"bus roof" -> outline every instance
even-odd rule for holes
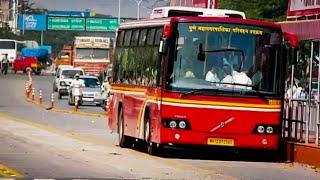
[[[150,17],[151,19],[168,17],[187,16],[191,16],[210,17],[227,17],[240,18],[245,19],[245,13],[243,12],[233,10],[221,9],[216,9],[200,8],[194,7],[174,6],[169,6],[167,7],[160,7],[154,8],[152,12]]]
[[[145,27],[152,27],[168,25],[177,22],[210,22],[225,23],[229,23],[247,25],[260,26],[265,27],[276,28],[281,29],[281,26],[272,22],[263,21],[248,19],[233,18],[219,17],[201,17],[185,16],[183,17],[174,17],[155,19],[148,19],[135,21],[131,21],[123,23],[122,22],[119,28],[120,29],[138,28]]]

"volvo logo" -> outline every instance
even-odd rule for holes
[[[223,121],[218,125],[210,130],[210,132],[214,132],[221,128],[223,128],[228,124],[232,122],[232,121],[236,118],[232,117],[230,118],[225,121]]]

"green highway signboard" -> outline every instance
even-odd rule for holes
[[[48,17],[48,30],[69,30],[80,31],[84,31],[85,29],[85,18],[81,18],[65,17]]]
[[[89,31],[105,31],[112,32],[116,31],[116,30],[119,26],[119,24],[118,19],[109,19],[91,18],[87,18],[86,21],[86,30]]]

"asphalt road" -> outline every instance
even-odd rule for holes
[[[165,150],[166,157],[158,157],[150,156],[144,152],[143,144],[138,144],[134,149],[122,149],[114,145],[116,135],[109,133],[105,117],[84,116],[70,113],[55,112],[41,108],[34,104],[26,101],[23,94],[27,76],[20,74],[15,75],[0,76],[0,177],[4,175],[2,170],[4,166],[8,167],[20,173],[27,178],[99,178],[122,179],[319,179],[320,173],[313,169],[302,165],[278,162],[273,162],[263,154],[258,152],[254,156],[253,152],[238,153],[205,149],[189,150]],[[44,92],[44,97],[48,97],[52,90],[53,76],[38,76],[33,78],[35,88],[41,88]],[[104,113],[103,109],[93,106],[85,106],[80,111],[95,113]],[[71,110],[65,99],[56,101],[58,108]]]

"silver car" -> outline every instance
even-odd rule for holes
[[[83,81],[82,92],[82,96],[80,101],[80,105],[83,105],[84,103],[89,104],[94,104],[98,106],[102,103],[101,102],[96,100],[97,99],[99,99],[100,95],[100,82],[98,78],[94,76],[80,76],[80,78],[79,79]],[[69,96],[68,101],[69,105],[73,105],[74,104],[73,100],[75,99],[72,94],[72,90],[70,87],[69,92]]]

